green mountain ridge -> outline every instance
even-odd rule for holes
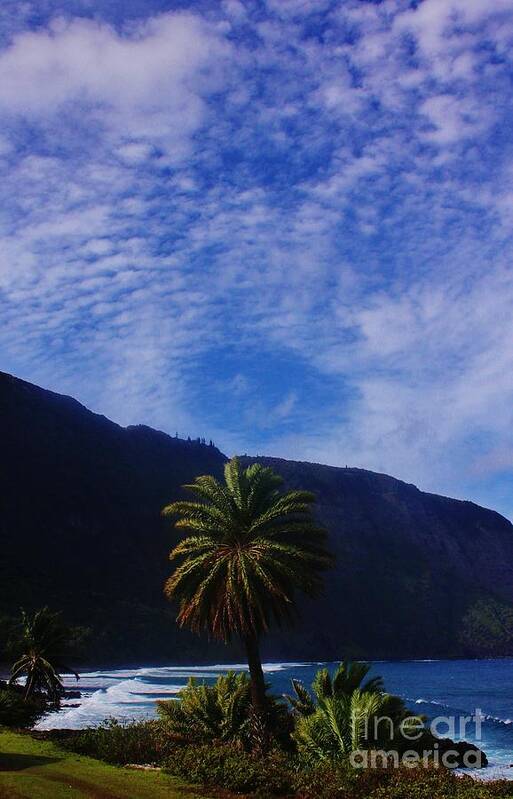
[[[160,514],[161,507],[182,495],[180,486],[202,472],[221,475],[226,458],[216,447],[175,438],[142,425],[123,428],[72,400],[0,372],[0,615],[11,619],[20,608],[47,604],[64,612],[68,621],[92,628],[89,658],[96,663],[208,662],[239,659],[237,647],[228,648],[176,629],[174,610],[163,598],[162,585],[171,568],[167,556],[178,536]],[[264,644],[264,657],[276,660],[336,659],[345,654],[366,657],[428,657],[513,655],[513,526],[499,514],[474,504],[427,493],[387,475],[354,468],[341,468],[270,458],[244,458],[267,463],[284,476],[286,486],[308,488],[316,493],[319,519],[330,531],[330,546],[337,556],[337,567],[327,575],[324,596],[316,601],[300,600],[300,618],[292,631],[273,633]]]

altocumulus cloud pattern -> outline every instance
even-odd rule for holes
[[[471,498],[512,513],[513,431],[512,106],[513,3],[509,0],[387,0],[383,2],[288,0],[161,3],[155,0],[78,2],[3,2],[0,14],[0,166],[2,190],[0,260],[1,368],[65,393],[122,423],[145,422],[169,431],[211,437],[228,452],[249,451],[385,470],[427,488]]]

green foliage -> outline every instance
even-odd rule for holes
[[[224,796],[224,790],[249,792],[263,799],[276,795],[293,797],[297,799],[513,799],[513,786],[511,782],[481,783],[466,777],[457,777],[443,769],[385,769],[356,771],[346,766],[324,763],[310,770],[279,753],[272,753],[264,758],[257,758],[228,746],[216,747],[211,745],[179,747],[167,755],[166,762],[169,775],[115,768],[97,760],[64,751],[56,742],[0,730],[0,748],[2,764],[0,771],[0,795],[65,799],[84,797],[84,789],[88,796],[130,797],[140,799],[182,799],[187,796]],[[197,790],[191,786],[192,781],[213,786],[205,791]],[[185,784],[171,776],[183,774]]]
[[[0,689],[0,727],[31,728],[45,712],[45,702],[40,699],[35,697],[24,699],[23,694],[18,690],[6,687]]]
[[[166,768],[170,774],[183,777],[194,783],[223,788],[230,791],[245,793],[254,793],[262,797],[290,795],[293,785],[294,775],[287,757],[277,750],[258,757],[228,745],[215,746],[203,745],[201,746],[188,746],[176,749],[166,763]]]
[[[286,694],[285,697],[295,713],[301,716],[307,716],[313,714],[316,709],[316,705],[309,692],[300,680],[292,678],[291,683],[294,691],[293,695]]]
[[[204,743],[184,744],[174,739],[165,721],[154,721],[125,724],[110,721],[98,728],[73,733],[59,743],[67,749],[121,765],[132,763],[163,765],[164,771],[193,783],[261,797],[288,796],[298,799],[513,799],[513,787],[511,783],[479,783],[467,777],[457,777],[443,768],[383,768],[355,769],[350,767],[346,759],[326,759],[313,763],[278,750],[257,756],[234,744]]]
[[[227,742],[247,740],[251,703],[250,681],[246,674],[230,672],[225,675],[221,675],[213,685],[201,684],[194,678],[190,678],[185,688],[181,689],[176,700],[158,701],[157,707],[160,718],[166,722],[172,733],[186,741],[205,743],[212,741]]]
[[[286,744],[290,738],[291,722],[286,706],[270,695],[266,695],[267,726],[265,731],[260,729],[259,719],[253,711],[251,696],[251,683],[246,673],[230,673],[219,676],[214,685],[200,684],[196,678],[190,678],[187,684],[177,695],[177,700],[162,700],[156,703],[160,719],[167,724],[170,732],[177,740],[193,743],[235,743],[245,748],[265,749],[264,745],[259,746],[259,738],[267,734],[267,730],[274,734],[276,740]]]
[[[370,664],[358,662],[343,661],[338,666],[333,675],[325,668],[318,670],[312,684],[312,691],[317,702],[328,699],[339,698],[352,695],[353,691],[359,690],[362,694],[371,693],[381,694],[385,691],[382,678],[378,676],[365,680],[371,668]],[[285,696],[297,714],[304,715],[309,715],[315,712],[316,704],[309,692],[299,680],[292,678],[293,695]]]
[[[31,615],[23,611],[14,646],[20,656],[12,667],[10,683],[15,685],[22,676],[26,676],[25,697],[28,698],[35,694],[45,694],[51,702],[58,702],[64,688],[58,671],[67,671],[73,673],[79,679],[78,674],[63,662],[69,653],[71,640],[73,633],[64,623],[61,614],[52,612],[45,606]]]
[[[510,782],[479,783],[468,777],[458,777],[443,768],[384,768],[357,770],[342,761],[325,761],[313,767],[306,766],[302,760],[295,760],[281,752],[273,752],[263,757],[257,757],[226,745],[218,746],[204,745],[199,747],[189,746],[176,749],[165,764],[170,774],[184,777],[195,783],[263,797],[292,795],[297,799],[513,799],[513,787]]]
[[[513,607],[504,603],[491,598],[482,599],[474,602],[468,610],[462,620],[459,636],[460,640],[469,651],[477,651],[483,655],[492,655],[497,651],[506,651],[513,645]]]
[[[352,751],[364,748],[368,745],[367,735],[369,722],[380,713],[383,702],[382,696],[376,693],[364,693],[357,689],[348,695],[320,699],[314,713],[298,718],[294,735],[299,751],[308,758],[319,759],[334,759],[346,756]]]
[[[357,771],[342,765],[325,763],[312,770],[301,769],[297,773],[295,784],[296,799],[511,799],[513,795],[513,788],[510,782],[481,783],[473,780],[469,777],[458,777],[443,768],[417,768],[381,769]]]
[[[157,720],[138,722],[120,722],[115,719],[108,719],[96,728],[90,728],[74,733],[60,742],[63,747],[77,753],[101,759],[109,763],[121,765],[129,764],[160,764],[171,752],[175,743],[167,725]]]
[[[258,636],[267,630],[273,617],[279,623],[290,619],[294,610],[293,600],[296,589],[315,596],[321,587],[320,573],[332,563],[324,547],[327,532],[314,523],[311,513],[314,495],[306,491],[279,492],[283,479],[271,470],[256,463],[244,470],[236,457],[225,466],[225,484],[221,484],[212,476],[198,476],[194,483],[184,487],[196,496],[199,501],[178,501],[166,507],[162,513],[178,517],[174,527],[188,532],[189,536],[176,546],[169,557],[181,561],[166,584],[166,595],[179,601],[178,623],[197,632],[205,631],[224,641],[229,641],[234,634]]]
[[[332,677],[327,669],[319,669],[312,684],[313,697],[299,681],[292,680],[294,695],[288,697],[296,716],[294,738],[301,753],[312,761],[346,757],[351,751],[372,747],[391,747],[402,750],[404,745],[412,749],[410,740],[404,738],[401,728],[420,730],[424,720],[418,716],[412,716],[400,698],[385,693],[382,677],[367,678],[370,664],[346,662],[340,663]]]
[[[371,668],[370,664],[359,662],[342,661],[338,666],[332,678],[326,668],[318,671],[312,686],[317,698],[329,698],[344,695],[350,695],[354,690],[359,690],[363,693],[383,693],[385,684],[380,676],[370,678],[364,682]]]

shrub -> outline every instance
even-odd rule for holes
[[[391,771],[382,785],[377,786],[373,791],[368,794],[369,799],[424,799],[428,797],[434,799],[493,799],[493,797],[511,797],[511,785],[505,794],[504,784],[496,783],[480,783],[473,780],[469,777],[460,778],[443,768],[418,768],[412,769],[404,768]]]
[[[115,719],[108,719],[96,728],[89,728],[75,733],[61,742],[64,747],[78,753],[98,758],[112,764],[125,765],[129,763],[140,764],[160,764],[171,752],[175,742],[166,725],[157,720],[153,720],[138,722],[120,722]]]
[[[248,749],[266,750],[269,735],[284,748],[290,745],[290,736],[292,729],[292,720],[286,706],[272,695],[266,695],[267,717],[264,728],[261,721],[253,711],[250,680],[246,673],[229,673],[219,676],[213,685],[201,684],[194,678],[190,678],[186,686],[178,692],[177,700],[166,700],[157,702],[158,713],[162,721],[166,723],[172,734],[186,743],[234,743]]]
[[[311,770],[298,770],[296,778],[295,787],[297,799],[510,799],[513,794],[511,783],[504,782],[484,783],[473,780],[469,777],[459,777],[443,768],[428,768],[372,769],[357,771],[348,767],[326,763]]]
[[[31,728],[44,713],[46,708],[46,703],[41,699],[36,697],[30,698],[25,700],[22,692],[15,689],[7,688],[0,690],[0,726],[24,728]]]
[[[350,767],[347,760],[327,761],[309,767],[302,761],[276,749],[265,755],[257,756],[234,744],[183,745],[175,741],[165,723],[157,720],[127,723],[108,720],[98,727],[76,732],[69,732],[59,740],[59,745],[78,753],[99,758],[111,763],[122,765],[129,763],[162,765],[167,772],[193,783],[257,796],[263,799],[273,796],[293,796],[297,799],[513,799],[512,782],[481,783],[468,777],[459,777],[443,768],[385,768],[356,770]]]
[[[293,709],[296,721],[294,739],[302,756],[310,761],[335,760],[348,755],[351,751],[374,747],[401,751],[413,748],[410,738],[404,735],[402,727],[412,727],[416,732],[425,724],[422,717],[411,714],[400,697],[386,694],[381,677],[368,678],[370,664],[343,661],[332,675],[325,668],[318,671],[312,685],[313,695],[297,680],[292,680],[293,694],[287,698]],[[431,735],[429,742],[432,749],[434,741]],[[386,723],[378,724],[380,718]],[[428,734],[424,728],[424,737]]]
[[[172,775],[182,777],[193,783],[223,788],[230,791],[246,793],[256,793],[263,797],[289,795],[293,789],[294,779],[292,767],[286,755],[279,751],[274,751],[262,756],[257,757],[233,746],[225,745],[203,745],[178,747],[166,763],[166,770]]]
[[[157,707],[160,718],[165,721],[172,732],[186,741],[204,743],[215,740],[223,742],[241,741],[245,737],[250,713],[251,703],[250,681],[246,674],[230,672],[219,677],[213,685],[199,684],[195,678],[190,678],[186,686],[179,691],[177,700],[158,701]]]

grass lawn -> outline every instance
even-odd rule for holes
[[[208,799],[205,795],[180,781],[158,772],[135,771],[111,766],[94,759],[70,753],[47,741],[38,741],[29,736],[0,730],[0,799]]]

